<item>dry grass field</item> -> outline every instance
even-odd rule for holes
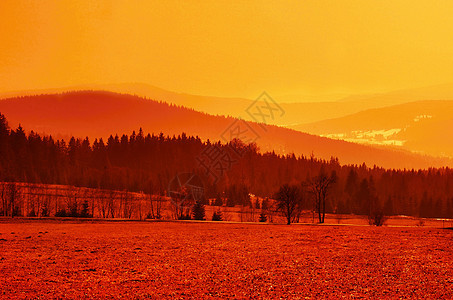
[[[453,295],[453,231],[426,227],[385,227],[355,226],[277,225],[181,222],[112,222],[36,221],[1,219],[0,224],[0,298],[9,299],[89,298],[158,299],[211,299],[218,298],[241,299],[368,298],[408,298],[451,299]]]

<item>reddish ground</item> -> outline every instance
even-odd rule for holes
[[[154,299],[171,298],[272,298],[294,299],[307,298],[416,298],[453,299],[453,230],[418,227],[410,228],[354,226],[270,225],[160,222],[99,222],[13,221],[2,219],[0,223],[0,298],[46,299],[51,298],[150,298]]]

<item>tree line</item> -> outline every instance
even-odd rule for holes
[[[261,153],[255,144],[245,144],[238,141],[223,143],[216,141],[202,141],[199,137],[182,134],[178,136],[166,136],[162,133],[156,134],[145,134],[141,129],[128,135],[111,135],[106,141],[101,138],[92,141],[73,137],[66,141],[31,132],[27,134],[20,125],[15,129],[10,128],[4,115],[0,114],[0,182],[25,182],[41,184],[57,184],[98,189],[124,191],[166,196],[168,189],[168,184],[177,173],[186,172],[197,174],[203,179],[205,199],[218,199],[225,205],[251,205],[249,193],[264,198],[273,198],[284,184],[300,186],[306,184],[304,191],[306,199],[300,206],[304,209],[316,209],[322,222],[323,212],[333,213],[369,215],[370,210],[381,211],[387,215],[407,215],[425,217],[444,217],[449,218],[453,216],[453,170],[447,167],[422,170],[399,170],[361,165],[341,165],[337,158],[333,157],[329,160],[316,159],[314,155],[297,157],[293,154],[281,155],[271,152]],[[232,160],[217,181],[212,179],[197,159],[206,148],[213,146],[228,153],[242,153]],[[320,190],[316,190],[316,179],[322,175],[329,182],[326,194],[322,189],[322,182],[318,182]]]

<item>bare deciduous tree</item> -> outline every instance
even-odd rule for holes
[[[20,197],[18,189],[16,186],[16,183],[7,183],[4,187],[4,196],[3,194],[4,202],[4,215],[13,217],[19,214],[19,203]]]
[[[277,210],[281,212],[285,217],[289,226],[297,217],[299,215],[302,208],[302,203],[303,199],[301,190],[299,186],[285,184],[279,188],[278,192],[277,192],[275,197],[277,201]]]
[[[308,185],[314,197],[314,203],[315,209],[318,213],[319,223],[324,223],[325,215],[326,204],[326,200],[328,195],[329,188],[336,182],[336,175],[333,171],[329,177],[322,169],[318,175],[309,180]]]
[[[1,209],[1,215],[6,216],[7,216],[7,204],[6,191],[6,187],[4,183],[1,183],[0,188],[0,198],[2,206]]]

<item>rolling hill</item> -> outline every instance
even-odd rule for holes
[[[314,134],[343,139],[351,141],[375,144],[394,144],[411,151],[415,151],[436,156],[453,156],[453,101],[447,101],[432,100],[412,102],[383,108],[366,110],[358,113],[339,118],[331,119],[318,122],[293,126],[293,129]]]
[[[378,108],[419,100],[434,99],[453,99],[453,85],[441,85],[437,86],[403,90],[377,94],[352,95],[339,100],[334,94],[329,101],[327,96],[323,97],[323,101],[313,101],[302,95],[285,96],[281,98],[271,95],[284,111],[283,115],[277,118],[267,120],[268,124],[291,127],[300,124],[306,124],[345,116],[369,109]],[[0,94],[0,98],[7,98],[27,95],[52,94],[66,92],[73,90],[100,90],[133,95],[183,106],[214,115],[230,116],[250,121],[254,120],[247,114],[246,109],[253,103],[254,99],[219,97],[195,95],[174,92],[150,85],[141,83],[124,83],[120,84],[105,84],[80,86],[54,89],[12,92]]]
[[[205,140],[229,140],[238,127],[247,141],[255,141],[262,151],[275,151],[282,154],[292,153],[309,156],[313,153],[317,157],[328,160],[333,156],[337,156],[342,164],[360,164],[364,162],[368,165],[375,165],[391,168],[424,168],[435,166],[453,165],[451,160],[418,155],[405,151],[366,146],[312,135],[285,128],[242,121],[230,117],[214,116],[183,107],[179,107],[130,95],[99,91],[80,91],[60,94],[18,97],[0,100],[0,112],[5,115],[14,128],[20,122],[25,129],[60,137],[67,138],[71,135],[82,138],[88,135],[91,140],[101,137],[106,138],[111,134],[121,134],[136,131],[141,127],[145,132],[158,133],[162,132],[166,135],[177,135],[184,132],[188,135],[196,135]]]

